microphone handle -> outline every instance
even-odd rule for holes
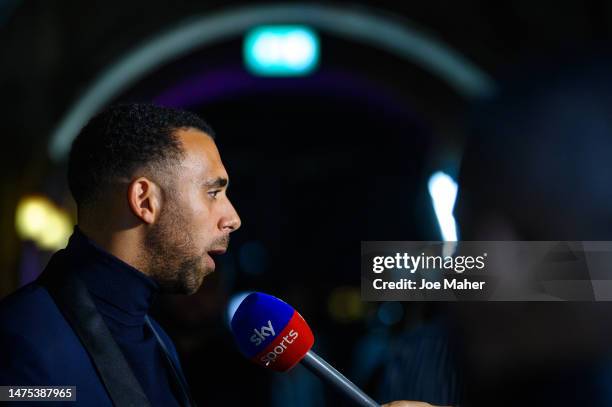
[[[364,407],[382,407],[367,395],[358,387],[313,351],[309,350],[300,362],[324,381],[329,383],[349,398],[359,406]]]

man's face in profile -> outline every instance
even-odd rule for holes
[[[167,292],[191,294],[197,291],[206,275],[213,272],[216,267],[212,256],[225,252],[229,243],[229,234],[240,227],[240,218],[226,195],[228,182],[228,177],[213,139],[201,131],[194,129],[176,130],[176,136],[182,144],[184,156],[179,166],[169,175],[173,181],[171,185],[163,191],[161,212],[157,221],[152,225],[145,239],[145,250],[150,266],[149,274],[158,281],[162,289]]]

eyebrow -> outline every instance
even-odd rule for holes
[[[216,178],[205,181],[203,185],[206,187],[213,188],[217,188],[224,187],[228,185],[228,178],[218,177]]]

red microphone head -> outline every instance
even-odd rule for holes
[[[266,294],[254,292],[248,295],[238,307],[231,321],[231,328],[239,348],[244,355],[255,363],[270,369],[281,372],[289,370],[299,362],[311,348],[314,343],[314,337],[310,328],[302,316],[289,305],[277,298]]]

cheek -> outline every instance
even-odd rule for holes
[[[193,189],[188,193],[183,206],[184,210],[184,214],[189,220],[194,222],[199,221],[207,216],[209,211],[209,204],[206,199],[207,198],[205,192],[198,188],[197,189]]]
[[[185,225],[190,231],[198,242],[206,242],[211,239],[216,227],[216,223],[211,202],[207,198],[206,194],[202,193],[201,195],[194,195],[186,207],[183,216],[187,224]]]

